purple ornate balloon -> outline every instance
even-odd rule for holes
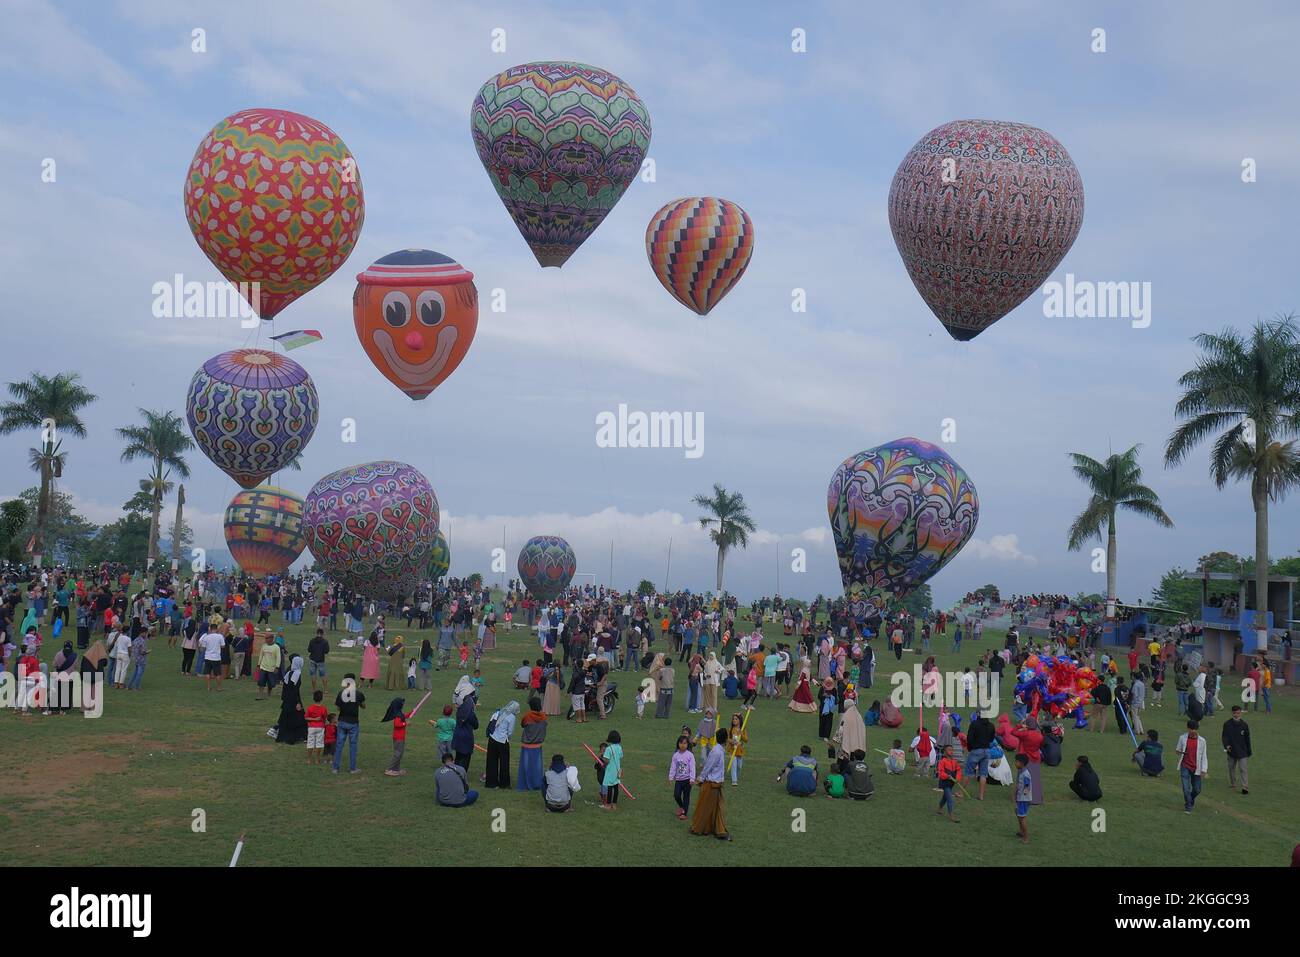
[[[252,489],[300,455],[310,440],[318,421],[319,401],[313,381],[303,367],[285,355],[258,349],[239,349],[212,356],[194,376],[187,392],[186,411],[188,424],[200,449],[220,468],[246,489]]]
[[[384,460],[343,468],[324,477],[315,484],[305,499],[304,522],[308,549],[329,575],[357,591],[379,597],[399,598],[410,593],[429,567],[440,518],[437,497],[426,478],[416,468],[400,462]]]
[[[856,614],[864,613],[869,605],[882,612],[892,600],[902,600],[946,565],[968,541],[977,526],[979,509],[976,489],[962,468],[940,447],[915,438],[902,438],[851,456],[834,471],[828,490],[828,511],[846,595]]]

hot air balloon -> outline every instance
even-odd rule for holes
[[[423,249],[407,249],[384,256],[359,275],[352,302],[356,333],[371,361],[385,377],[414,400],[424,399],[449,376],[466,356],[477,330],[478,299],[472,273],[446,255]]]
[[[305,545],[303,522],[304,500],[293,492],[273,486],[260,486],[238,492],[227,507],[223,524],[226,542],[231,555],[244,572],[253,576],[279,575],[286,571],[299,556]]]
[[[431,558],[440,517],[437,497],[426,479],[416,468],[400,462],[384,460],[343,468],[320,479],[306,496],[305,519],[307,547],[329,575],[356,591],[378,597],[399,598],[410,594],[425,574]]]
[[[436,582],[448,573],[450,565],[450,556],[449,543],[440,528],[435,537],[428,569],[428,576],[430,580]]]
[[[1012,310],[1039,288],[1067,253],[1081,229],[1085,198],[1080,174],[1063,146],[1051,134],[1024,124],[979,120],[962,120],[945,124],[927,133],[904,158],[894,176],[888,199],[889,222],[899,253],[918,292],[955,340],[970,340]]]
[[[915,438],[902,438],[851,456],[836,469],[828,488],[828,511],[846,596],[856,616],[882,612],[891,601],[902,600],[951,561],[973,534],[979,515],[977,491],[968,476],[942,448]]]
[[[748,214],[734,202],[712,197],[690,197],[675,200],[665,205],[652,217],[646,230],[645,243],[651,267],[657,278],[674,298],[701,316],[706,315],[739,281],[748,266],[754,243],[754,228]]]
[[[535,597],[548,601],[559,597],[569,585],[576,570],[576,558],[573,550],[565,540],[557,536],[536,536],[529,539],[520,552],[517,565],[522,582]]]
[[[642,101],[624,81],[606,70],[573,62],[533,62],[512,67],[485,82],[471,106],[471,130],[477,153],[504,205],[542,266],[562,266],[601,223],[636,176],[647,153],[651,135],[650,117]]]
[[[318,420],[319,401],[313,381],[303,367],[285,355],[258,349],[239,349],[219,354],[208,360],[195,374],[187,391],[186,409],[188,424],[201,451],[246,489],[251,489],[295,459],[310,441]]]
[[[199,144],[187,174],[184,191],[185,212],[192,232],[203,251],[226,279],[235,284],[263,320],[270,320],[285,307],[320,284],[344,263],[355,245],[364,220],[364,198],[356,163],[346,145],[329,127],[309,117],[288,111],[258,108],[238,112],[217,123]]]

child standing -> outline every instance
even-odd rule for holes
[[[413,657],[408,660],[407,679],[407,686],[408,690],[414,690],[416,687],[416,682],[417,660]]]
[[[620,734],[615,730],[611,730],[607,738],[607,746],[604,751],[605,764],[601,780],[605,791],[605,802],[602,806],[607,810],[616,811],[621,780],[621,765],[623,756]]]
[[[459,649],[459,665],[461,670],[467,670],[468,666],[469,652],[468,642],[463,641]],[[475,659],[475,664],[478,665],[478,655],[476,652]]]
[[[910,745],[916,761],[916,776],[929,776],[930,770],[934,755],[934,749],[933,742],[927,730],[922,725]]]
[[[305,710],[305,717],[308,726],[307,737],[307,764],[320,764],[325,745],[325,730],[328,713],[326,707],[322,704],[323,692],[318,690],[313,693],[313,703]]]
[[[706,709],[704,716],[697,726],[694,743],[701,749],[701,762],[716,742],[716,716],[713,709]],[[683,733],[688,733],[684,726]]]
[[[1028,757],[1022,753],[1018,753],[1015,758],[1016,770],[1016,784],[1013,790],[1015,805],[1015,812],[1018,820],[1019,838],[1022,844],[1027,844],[1029,840],[1027,829],[1027,818],[1030,804],[1033,798],[1033,784],[1028,767]]]
[[[407,724],[410,716],[403,711],[404,699],[396,698],[391,701],[383,720],[385,722],[392,721],[393,758],[389,766],[384,773],[388,776],[400,776],[407,772],[400,767],[405,747]]]
[[[960,823],[955,817],[954,790],[962,776],[961,764],[952,757],[952,745],[946,745],[943,749],[943,754],[938,763],[937,772],[942,792],[937,813],[943,813],[946,808],[948,819],[954,823]]]
[[[326,719],[326,723],[324,731],[324,755],[327,757],[332,757],[334,753],[337,740],[337,715],[334,713],[329,713]]]
[[[696,774],[695,756],[691,750],[691,740],[689,734],[683,734],[677,739],[676,748],[671,757],[668,772],[668,779],[673,785],[673,797],[677,807],[676,815],[679,820],[685,821],[688,816],[692,783]]]
[[[451,745],[456,725],[456,721],[453,715],[453,709],[451,705],[445,705],[441,718],[428,722],[436,728],[437,751],[437,760],[440,766],[443,754],[450,753],[454,755],[454,750]]]
[[[726,752],[730,761],[731,781],[734,787],[740,783],[738,779],[745,755],[745,745],[749,740],[741,714],[734,714],[729,727],[726,745]]]

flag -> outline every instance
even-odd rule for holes
[[[270,337],[272,340],[280,342],[287,351],[303,346],[309,345],[319,341],[323,338],[322,334],[317,330],[306,329],[308,330],[297,330]]]

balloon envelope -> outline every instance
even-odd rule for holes
[[[329,575],[355,590],[371,596],[399,598],[410,594],[428,567],[440,518],[437,497],[425,477],[410,465],[388,459],[344,468],[322,477],[306,496],[305,519],[307,547]]]
[[[329,127],[309,117],[288,111],[258,108],[241,111],[218,122],[199,144],[187,174],[183,196],[187,220],[198,244],[226,279],[238,286],[260,317],[267,320],[330,276],[350,255],[364,222],[364,198],[356,163],[343,141]]]
[[[385,255],[358,276],[353,302],[354,324],[359,340],[373,364],[387,379],[413,399],[424,399],[456,369],[467,353],[476,333],[478,317],[478,297],[472,273],[451,258],[431,250],[409,249]]]
[[[979,512],[976,488],[958,464],[939,447],[915,438],[903,438],[849,457],[834,471],[828,490],[828,511],[846,595],[856,616],[883,611],[892,600],[901,600],[934,575],[957,554],[975,531]]]
[[[740,206],[726,200],[712,197],[691,197],[675,200],[665,205],[652,217],[646,231],[645,244],[651,268],[663,286],[680,302],[700,315],[706,315],[739,281],[748,266],[754,243],[754,228],[748,215]]]
[[[208,360],[195,374],[188,389],[186,403],[187,420],[198,446],[208,458],[245,488],[253,488],[298,457],[310,440],[318,421],[319,399],[312,379],[301,365],[285,355],[258,349],[239,349],[219,354]]]
[[[969,340],[1005,315],[1038,289],[1068,252],[1081,227],[1085,198],[1080,174],[1063,146],[1047,132],[1025,124],[961,119],[929,131],[904,158],[893,179],[888,200],[889,220],[895,243],[916,289],[955,340]]]
[[[449,544],[444,534],[440,528],[435,537],[428,569],[428,576],[431,581],[436,582],[448,573],[450,565],[450,555]]]
[[[536,536],[529,539],[520,552],[517,565],[521,580],[533,595],[544,600],[551,600],[558,597],[568,586],[576,570],[576,556],[567,541],[557,536]]]
[[[286,571],[299,556],[305,545],[303,522],[304,500],[293,492],[273,486],[259,486],[254,489],[237,492],[225,511],[223,526],[228,549],[242,570],[252,576],[278,575]]]
[[[485,82],[471,106],[471,131],[477,153],[504,205],[541,266],[561,266],[597,228],[639,172],[651,139],[650,116],[636,92],[615,74],[585,64],[549,61],[528,63],[512,67]]]

